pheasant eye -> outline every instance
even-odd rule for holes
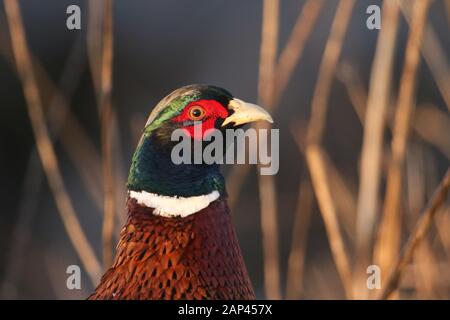
[[[205,108],[203,108],[199,106],[193,106],[189,111],[189,118],[194,121],[197,121],[203,119],[206,113],[204,109]]]

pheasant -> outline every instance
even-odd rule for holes
[[[254,299],[255,296],[241,252],[233,225],[228,205],[224,179],[220,172],[219,164],[192,164],[188,163],[174,164],[171,157],[171,151],[176,142],[170,138],[174,129],[182,129],[190,140],[202,140],[202,148],[209,129],[217,129],[223,132],[227,129],[240,127],[246,123],[261,120],[272,122],[270,115],[260,107],[235,98],[227,91],[219,87],[204,85],[191,85],[177,89],[159,102],[150,115],[133,157],[127,184],[128,194],[126,205],[128,213],[127,221],[121,232],[113,264],[103,276],[95,292],[87,299]]]

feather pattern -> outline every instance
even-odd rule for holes
[[[128,218],[126,226],[122,229],[113,266],[106,272],[95,292],[89,299],[254,299],[255,297],[234,230],[226,200],[222,197],[196,213],[183,218],[179,217],[170,218],[153,214],[153,209],[139,204],[136,199],[127,198]]]

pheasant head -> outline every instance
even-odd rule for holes
[[[176,90],[160,101],[149,116],[136,150],[133,156],[127,185],[128,191],[127,207],[128,219],[121,233],[113,266],[106,272],[91,299],[252,299],[254,295],[234,229],[226,199],[225,182],[217,163],[174,163],[172,151],[178,142],[173,139],[174,130],[179,129],[187,139],[200,144],[201,150],[209,144],[207,137],[214,129],[223,132],[227,129],[239,127],[247,123],[260,120],[272,121],[270,115],[260,107],[235,98],[226,90],[214,86],[200,85],[191,85]]]

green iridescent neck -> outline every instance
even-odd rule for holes
[[[225,185],[223,176],[221,175],[219,165],[193,164],[181,164],[177,165],[172,162],[170,155],[170,150],[165,146],[160,145],[158,141],[152,134],[143,138],[140,144],[133,155],[132,163],[129,175],[127,186],[129,190],[138,191],[144,191],[169,196],[189,197],[208,194],[215,190],[219,191],[220,194],[225,194]]]

